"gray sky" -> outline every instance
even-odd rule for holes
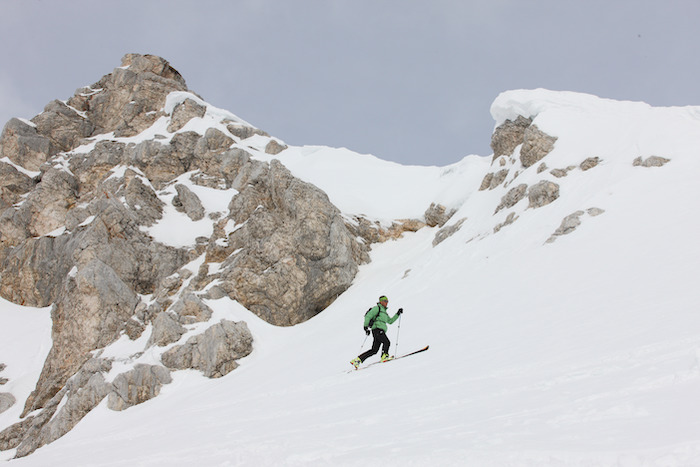
[[[213,105],[230,111],[290,144],[343,147],[406,164],[447,166],[469,154],[490,155],[489,139],[494,126],[489,110],[492,102],[505,89],[538,88],[585,92],[620,100],[640,100],[655,105],[700,105],[700,0],[287,0],[160,0],[0,0],[0,125],[14,116],[31,118],[53,99],[66,100],[81,86],[92,84],[117,66],[126,52],[149,53],[164,56],[185,78],[189,87]]]

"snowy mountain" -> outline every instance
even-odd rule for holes
[[[264,151],[270,136],[254,135],[244,141],[256,161],[279,160],[292,175],[321,189],[349,224],[362,217],[385,227],[403,219],[423,219],[430,204],[441,204],[452,214],[446,224],[405,233],[398,239],[374,244],[350,286],[321,313],[295,326],[275,327],[227,296],[201,298],[214,314],[210,321],[245,321],[253,338],[253,352],[237,361],[239,368],[220,378],[210,380],[194,369],[175,371],[156,397],[122,411],[109,410],[106,398],[64,436],[9,464],[13,466],[230,465],[468,465],[472,466],[700,465],[700,348],[698,219],[700,158],[700,107],[655,108],[642,103],[613,101],[576,93],[521,89],[498,95],[490,110],[495,121],[492,157],[470,156],[448,167],[404,166],[347,150],[322,147],[288,147],[275,155]],[[0,310],[0,359],[7,382],[0,389],[20,402],[0,414],[0,430],[18,421],[23,403],[35,386],[52,343],[50,307],[29,308],[3,301]],[[402,354],[430,344],[430,351],[353,372],[348,362],[370,346],[362,329],[363,314],[383,293],[389,297],[390,314],[403,307],[402,319],[388,328],[393,353]],[[115,361],[106,379],[137,363],[157,363],[164,349],[143,348],[152,328],[133,341],[125,334],[100,354]],[[160,221],[147,229],[147,234],[173,247],[193,242],[208,227],[167,209]],[[184,182],[199,194],[208,213],[225,209],[231,195]],[[132,137],[147,140],[166,132],[167,121],[157,121]],[[171,95],[169,116],[184,95]],[[2,459],[14,458],[15,448],[0,453]],[[223,112],[190,95],[211,112]],[[209,114],[188,124],[204,123]]]

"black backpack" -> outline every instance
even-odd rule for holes
[[[381,307],[378,312],[369,322],[368,327],[371,328],[379,315],[380,311],[381,313]],[[369,309],[366,312],[364,316],[366,317],[367,315],[375,306],[374,306]]]

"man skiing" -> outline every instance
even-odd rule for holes
[[[386,361],[390,359],[388,352],[391,343],[386,335],[388,324],[393,324],[404,311],[401,307],[394,316],[390,318],[387,312],[388,302],[388,298],[384,295],[379,298],[378,304],[366,313],[363,326],[366,334],[369,335],[371,330],[373,337],[373,343],[371,349],[363,353],[351,361],[350,363],[357,369],[362,362],[379,351],[380,345],[382,348],[381,361]]]

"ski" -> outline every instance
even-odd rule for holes
[[[358,368],[354,368],[348,371],[349,372],[361,370],[368,368],[374,365],[382,363],[386,363],[406,357],[420,353],[428,350],[430,345],[426,345],[425,347],[406,354],[403,354],[399,356],[390,358],[389,360],[383,361],[373,362],[364,366]]]

